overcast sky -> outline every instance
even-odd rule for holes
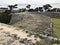
[[[41,4],[52,3],[60,3],[60,0],[0,0],[0,4],[11,4],[20,3],[24,3],[35,4]]]
[[[53,3],[57,4],[55,3],[60,3],[60,0],[0,0],[0,5],[3,4],[3,5],[6,4],[32,4],[30,5],[35,4],[44,5],[45,4],[55,4]],[[56,6],[54,7],[60,7],[60,5]],[[37,6],[38,5],[36,5],[36,6]]]

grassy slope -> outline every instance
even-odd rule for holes
[[[25,14],[24,15],[29,17],[25,19],[24,17],[24,20],[21,21],[14,24],[13,25],[13,26],[17,26],[17,27],[29,30],[33,30],[31,31],[38,33],[43,33],[44,30],[48,27],[49,27],[50,20],[49,22],[50,18],[49,17],[41,15],[37,13],[33,12],[27,12],[23,13],[19,13],[21,14]]]
[[[59,39],[60,37],[60,19],[52,18],[52,20],[54,24],[54,29],[53,27],[54,31],[55,37],[56,35]]]

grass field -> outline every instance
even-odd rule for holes
[[[60,19],[54,18],[52,18],[53,24],[54,22],[54,28],[53,26],[54,31],[54,35],[59,38],[60,38]]]

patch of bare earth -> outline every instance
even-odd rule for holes
[[[13,45],[21,45],[19,44],[24,45],[26,45],[26,41],[28,45],[29,41],[33,43],[37,42],[35,41],[40,41],[41,39],[37,37],[37,38],[33,36],[35,35],[33,35],[29,37],[26,35],[29,35],[29,33],[27,33],[21,29],[15,28],[17,27],[12,27],[12,26],[0,23],[0,45],[10,45],[8,44]],[[22,40],[23,40],[23,41],[22,42]],[[25,42],[24,43],[24,41],[25,41]]]

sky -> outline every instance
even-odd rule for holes
[[[20,3],[24,3],[35,4],[41,4],[52,3],[60,3],[60,0],[0,0],[0,4],[4,3],[5,4],[11,4]]]
[[[2,5],[6,5],[6,4],[10,5],[11,4],[28,4],[35,5],[35,6],[39,5],[50,4],[56,4],[60,3],[60,0],[0,0],[0,7]],[[54,6],[57,7],[57,6],[58,5]],[[59,4],[58,7],[60,6]],[[37,5],[36,5],[36,4],[37,4]]]

